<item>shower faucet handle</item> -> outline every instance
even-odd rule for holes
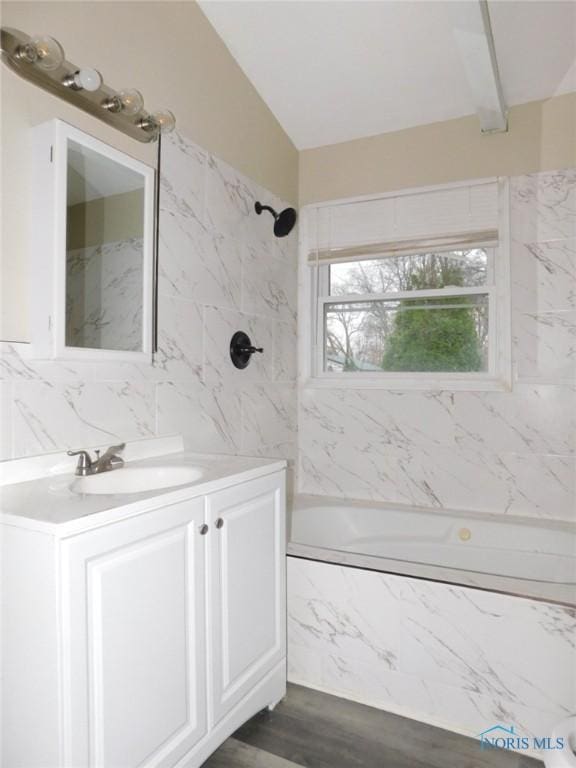
[[[242,331],[238,331],[233,336],[230,343],[230,357],[235,367],[239,369],[243,369],[247,367],[250,361],[251,357],[254,353],[264,353],[263,347],[255,347],[252,343],[248,335]]]
[[[258,348],[253,346],[248,346],[246,347],[238,347],[239,352],[247,354],[262,353],[265,351],[262,347]]]

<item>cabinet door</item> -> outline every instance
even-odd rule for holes
[[[160,509],[74,537],[63,543],[63,646],[66,766],[109,768],[164,768],[171,765],[200,740],[207,730],[205,660],[205,537],[199,533],[204,520],[204,499],[196,499]]]
[[[208,616],[210,627],[211,669],[213,722],[217,722],[239,702],[263,676],[285,656],[285,505],[284,472],[236,486],[208,497],[210,575]]]

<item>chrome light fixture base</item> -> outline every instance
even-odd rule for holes
[[[3,27],[1,31],[0,44],[0,55],[3,62],[13,71],[30,82],[112,126],[127,135],[143,143],[155,142],[161,130],[152,116],[144,109],[129,114],[123,109],[109,108],[111,104],[116,105],[119,96],[118,92],[104,84],[94,90],[71,87],[76,75],[82,68],[64,59],[57,67],[48,69],[39,65],[38,57],[34,55],[34,38],[17,29]],[[150,124],[151,120],[153,124],[152,130]]]

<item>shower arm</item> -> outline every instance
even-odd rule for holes
[[[275,218],[277,218],[277,212],[271,207],[267,205],[264,205],[260,203],[256,203],[255,206],[256,213],[260,216],[261,212],[265,210],[270,212],[273,216]]]

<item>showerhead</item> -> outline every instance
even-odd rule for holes
[[[297,219],[297,214],[294,208],[289,207],[285,209],[277,215],[274,225],[274,234],[278,237],[283,237],[288,235],[292,231]]]
[[[264,209],[268,211],[274,216],[274,235],[277,237],[285,237],[292,231],[297,219],[297,214],[295,209],[291,208],[287,208],[279,213],[269,206],[256,202],[255,205],[255,211],[259,216]]]

